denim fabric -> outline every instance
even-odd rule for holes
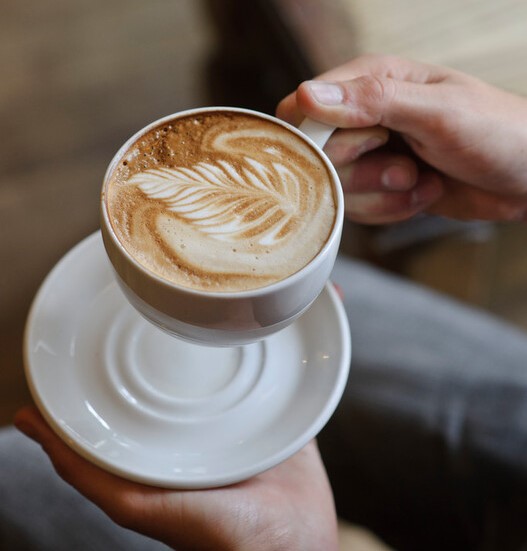
[[[353,345],[351,374],[345,394],[336,413],[318,439],[334,489],[339,513],[352,521],[366,525],[399,550],[488,550],[503,551],[524,549],[527,538],[527,525],[524,519],[527,512],[527,334],[480,311],[469,308],[430,291],[362,264],[340,258],[332,278],[344,291],[344,301],[350,322]]]
[[[12,428],[0,429],[0,550],[6,551],[163,551],[169,547],[120,527],[114,523],[100,510],[57,476],[49,460],[40,447]]]

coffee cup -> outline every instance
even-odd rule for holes
[[[224,107],[211,107],[183,111],[155,121],[132,136],[115,155],[105,175],[101,197],[101,228],[104,244],[118,283],[130,303],[148,320],[170,334],[194,343],[216,346],[237,346],[260,340],[286,327],[306,311],[324,288],[333,267],[340,243],[344,211],[343,193],[335,169],[322,150],[333,129],[308,120],[298,129],[274,117],[247,109]]]

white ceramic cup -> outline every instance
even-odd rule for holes
[[[183,111],[155,121],[138,132],[126,142],[111,161],[104,179],[101,202],[101,230],[105,247],[120,286],[130,303],[147,319],[162,329],[175,336],[199,344],[217,346],[231,346],[242,345],[262,339],[286,327],[306,311],[323,289],[331,273],[340,243],[344,212],[343,194],[337,173],[322,148],[334,129],[307,119],[298,129],[272,116],[246,109],[226,107],[211,107]],[[126,250],[115,235],[110,222],[105,199],[105,191],[112,171],[129,149],[133,143],[155,126],[178,118],[213,111],[228,111],[248,114],[272,121],[300,137],[316,149],[331,175],[331,183],[336,204],[336,215],[329,238],[317,255],[299,271],[284,279],[263,287],[244,291],[230,292],[211,292],[195,290],[174,284],[154,274],[137,262]]]

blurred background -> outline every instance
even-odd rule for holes
[[[153,119],[182,109],[211,104],[239,105],[272,112],[278,100],[306,79],[363,52],[386,52],[459,68],[517,93],[527,94],[527,37],[525,33],[527,3],[519,0],[486,1],[418,0],[200,0],[49,0],[45,2],[3,0],[0,21],[0,127],[3,133],[0,159],[0,425],[9,423],[15,410],[30,399],[23,377],[22,340],[24,323],[32,299],[45,275],[67,250],[98,227],[98,197],[103,174],[112,155],[130,135]],[[527,330],[527,282],[526,225],[464,224],[433,218],[422,218],[382,229],[347,225],[342,250],[494,313]]]

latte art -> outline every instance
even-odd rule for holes
[[[137,261],[161,277],[180,285],[208,291],[236,291],[260,287],[280,280],[298,271],[318,253],[329,237],[335,220],[335,203],[328,169],[317,153],[298,136],[279,125],[265,119],[228,111],[220,111],[201,115],[181,118],[151,130],[133,145],[114,169],[106,189],[106,203],[111,224],[120,242]]]
[[[156,169],[135,175],[128,181],[132,184],[137,184],[147,197],[164,201],[168,209],[203,233],[213,238],[236,243],[251,237],[256,239],[258,244],[274,244],[288,236],[293,230],[296,220],[301,213],[299,176],[294,174],[290,169],[278,163],[272,163],[268,169],[249,158],[243,158],[240,163],[243,167],[239,173],[228,161],[220,161],[216,164],[200,163],[193,168]]]

